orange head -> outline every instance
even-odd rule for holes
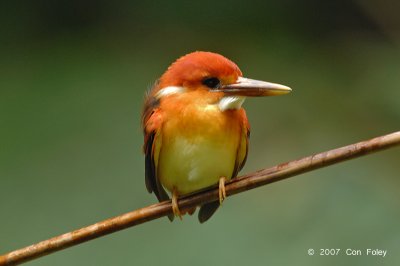
[[[288,87],[277,84],[245,78],[241,75],[243,74],[235,63],[219,54],[208,52],[197,51],[186,55],[180,58],[173,63],[161,77],[148,96],[145,103],[144,112],[142,118],[144,124],[150,114],[160,103],[162,99],[167,98],[172,95],[183,94],[190,92],[198,92],[195,94],[187,94],[186,98],[188,102],[200,97],[206,98],[210,99],[209,103],[218,104],[221,111],[240,108],[246,96],[269,96],[285,94],[292,90]]]
[[[187,88],[197,88],[204,87],[204,89],[216,88],[220,85],[234,83],[238,78],[242,76],[242,73],[236,64],[228,59],[218,54],[209,52],[202,52],[198,51],[186,55],[180,58],[171,65],[165,73],[161,76],[159,85],[160,89],[169,86],[181,86]]]
[[[225,95],[234,96],[268,96],[286,94],[292,90],[285,86],[277,84],[243,78],[242,73],[239,68],[235,63],[219,54],[208,52],[197,51],[186,55],[175,61],[160,78],[158,85],[155,89],[154,93],[167,87],[184,88],[187,90],[204,89],[210,92],[221,92]],[[168,92],[172,92],[170,89]]]

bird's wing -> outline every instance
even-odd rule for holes
[[[170,199],[167,193],[160,182],[157,176],[157,171],[158,157],[161,149],[162,143],[161,132],[160,132],[162,125],[162,112],[159,108],[159,101],[154,97],[150,95],[147,95],[144,110],[142,116],[142,125],[144,132],[144,143],[143,150],[145,154],[145,181],[146,187],[149,192],[150,193],[154,192],[159,202],[165,201]],[[174,215],[172,214],[167,216],[171,221],[174,219]]]
[[[235,178],[239,172],[243,167],[244,166],[247,159],[250,134],[250,126],[244,109],[240,109],[241,121],[242,121],[240,142],[238,147],[235,165],[233,173],[232,178]]]
[[[144,127],[144,135],[145,133],[144,142],[145,164],[145,179],[146,187],[149,192],[154,192],[160,202],[166,200],[170,200],[168,195],[162,186],[157,177],[157,171],[158,157],[161,147],[162,143],[162,139],[160,135],[160,130],[162,123],[162,115],[160,109],[156,108],[148,116],[145,122]]]
[[[250,135],[250,127],[244,108],[239,110],[241,116],[240,121],[242,121],[241,129],[241,133],[238,146],[236,159],[234,169],[231,178],[235,178],[240,170],[242,169],[246,161],[248,152],[248,146]],[[201,206],[198,216],[200,223],[203,223],[209,219],[216,211],[220,205],[219,201],[215,201],[213,202],[207,203]]]

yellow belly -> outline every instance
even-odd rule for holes
[[[163,125],[160,144],[161,148],[159,152],[158,161],[156,168],[158,177],[162,185],[169,191],[176,189],[179,195],[187,194],[216,184],[221,177],[231,178],[234,170],[240,137],[240,130],[238,121],[232,120],[232,116],[222,114],[218,109],[212,109],[207,111],[205,115],[193,120],[187,121],[182,116],[178,119],[171,119]]]
[[[228,139],[220,139],[220,141],[215,141],[218,139],[207,139],[203,137],[199,137],[194,139],[187,139],[181,136],[168,140],[166,147],[164,141],[160,154],[157,175],[164,187],[171,191],[175,188],[179,195],[190,193],[212,185],[217,183],[220,177],[224,176],[231,179],[235,163],[237,148]]]

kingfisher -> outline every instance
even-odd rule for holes
[[[196,51],[183,56],[170,65],[166,71],[156,82],[146,96],[142,116],[142,126],[144,134],[144,142],[143,149],[145,156],[145,184],[149,193],[154,192],[159,202],[171,199],[173,213],[168,216],[171,222],[176,216],[182,218],[182,214],[188,213],[193,214],[196,208],[188,210],[184,213],[179,209],[178,200],[180,196],[187,195],[211,186],[218,186],[219,192],[219,201],[203,204],[200,208],[198,215],[200,223],[207,221],[215,212],[226,197],[225,182],[235,177],[245,164],[248,152],[250,127],[245,111],[242,106],[246,97],[271,96],[286,94],[292,90],[288,87],[279,84],[256,80],[243,77],[242,72],[236,64],[222,55],[212,52]]]

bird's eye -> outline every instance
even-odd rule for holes
[[[207,78],[203,80],[202,84],[210,88],[215,89],[219,87],[220,85],[220,80],[218,78],[212,77],[211,78]]]

